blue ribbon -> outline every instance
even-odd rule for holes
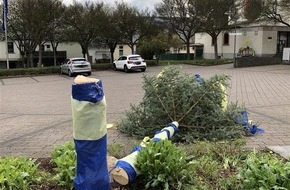
[[[73,84],[72,87],[72,95],[73,99],[75,99],[79,101],[86,101],[94,103],[96,103],[102,100],[104,95],[103,88],[101,80],[97,81],[99,82],[86,83],[82,84]]]

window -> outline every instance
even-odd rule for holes
[[[122,56],[123,54],[123,46],[119,46],[119,56]]]
[[[229,33],[227,32],[225,32],[223,36],[223,45],[229,45]]]
[[[9,53],[14,53],[14,43],[12,42],[7,42],[8,52]]]
[[[178,48],[174,47],[173,52],[174,53],[178,53]]]

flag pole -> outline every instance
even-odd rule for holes
[[[8,45],[7,30],[7,16],[5,15],[3,19],[4,21],[5,35],[6,50],[6,54],[7,64],[7,69],[9,69],[9,60],[8,49]]]

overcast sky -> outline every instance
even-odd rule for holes
[[[142,10],[146,9],[147,6],[150,10],[152,10],[154,9],[154,5],[161,2],[161,0],[123,0],[123,2],[127,3],[131,6],[134,6]],[[102,2],[102,1],[106,4],[110,4],[114,5],[114,2],[122,2],[122,0],[90,0],[88,1],[95,2]],[[67,5],[71,4],[74,1],[72,0],[63,0],[63,3]],[[85,2],[85,0],[76,0],[79,2]]]

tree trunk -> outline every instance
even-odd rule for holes
[[[159,65],[160,55],[161,54],[156,54],[156,64]]]
[[[29,67],[34,67],[33,58],[33,53],[29,53],[28,63]]]
[[[114,49],[112,49],[110,48],[111,59],[111,63],[115,62],[114,61]]]
[[[87,47],[86,53],[87,57],[87,60],[91,59],[90,58],[89,52]]]
[[[118,40],[108,40],[110,39],[106,40],[106,42],[110,50],[111,63],[115,62],[114,61],[114,52],[116,48],[118,42],[116,41]]]
[[[38,66],[39,68],[42,67],[42,47],[41,46],[43,45],[39,44],[39,55],[37,68]]]
[[[213,41],[214,45],[213,43],[214,47],[214,49],[215,59],[216,59],[220,58],[218,56],[218,49],[217,40],[217,36],[212,36]]]
[[[85,46],[83,45],[81,45],[82,50],[83,58],[86,58],[86,55],[87,51]]]
[[[128,46],[129,46],[131,50],[131,54],[134,54],[134,44],[128,44]]]
[[[187,60],[190,60],[190,41],[188,40],[186,44],[187,48],[186,47],[187,51]]]
[[[53,54],[54,66],[57,66],[57,57],[56,59],[57,49],[58,43],[56,42],[51,42],[52,47],[53,51]]]

